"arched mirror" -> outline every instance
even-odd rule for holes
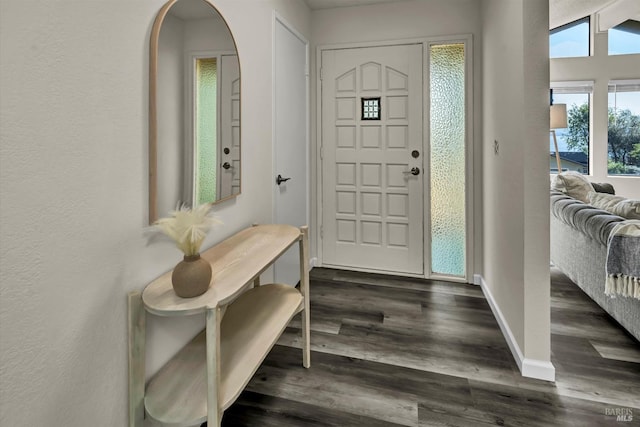
[[[240,69],[235,41],[224,19],[212,5],[204,0],[169,0],[158,13],[152,29],[150,42],[149,135],[149,219],[151,223],[181,205],[191,206],[228,199],[240,194]]]

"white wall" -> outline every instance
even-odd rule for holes
[[[524,345],[524,321],[523,316],[524,299],[522,261],[524,257],[524,249],[522,244],[524,207],[523,196],[524,177],[522,173],[524,161],[522,136],[524,99],[522,51],[523,42],[522,26],[522,1],[513,2],[505,0],[490,0],[484,2],[483,56],[484,182],[484,250],[485,254],[483,275],[509,322],[511,330],[520,345]],[[494,140],[499,144],[499,153],[494,153]]]
[[[316,54],[318,46],[333,44],[382,41],[451,35],[472,34],[474,38],[473,60],[474,70],[473,82],[474,86],[474,167],[476,175],[470,178],[473,183],[475,194],[475,218],[476,224],[474,240],[475,247],[474,272],[480,271],[482,267],[481,222],[482,191],[481,160],[481,82],[481,59],[480,38],[481,32],[480,3],[476,0],[414,0],[395,4],[391,3],[365,6],[318,10],[312,12],[312,55],[311,80],[313,85],[311,93],[312,111],[312,160],[312,177],[317,177],[316,160],[317,143],[316,120],[317,115],[316,68]],[[320,189],[315,186],[317,180],[312,179],[312,224],[318,224],[316,195]]]
[[[142,290],[146,283],[175,266],[181,253],[169,243],[149,242],[143,232],[147,219],[147,180],[148,42],[152,22],[163,1],[91,0],[80,2],[73,0],[1,0],[0,9],[0,219],[0,426],[124,426],[127,418],[127,356],[126,293],[132,290]],[[272,157],[271,103],[272,13],[274,9],[307,36],[311,33],[308,7],[298,0],[214,0],[236,36],[242,69],[243,165],[245,172],[241,197],[215,208],[225,225],[212,233],[205,247],[254,222],[271,222],[271,164],[262,160]],[[160,319],[149,316],[149,371],[154,371],[203,325],[202,319]]]
[[[542,362],[550,361],[550,336],[551,322],[550,315],[549,222],[549,192],[547,163],[549,155],[548,146],[538,142],[548,140],[549,107],[548,103],[549,71],[549,50],[548,35],[540,30],[549,22],[549,4],[547,0],[522,0],[523,12],[522,16],[524,83],[523,133],[524,179],[524,192],[522,196],[524,200],[524,257],[522,261],[524,266],[524,343],[523,354],[526,359]],[[550,363],[548,367],[553,370]]]
[[[623,79],[635,79],[640,78],[640,54],[608,56],[608,33],[595,33],[594,37],[593,56],[577,58],[555,58],[550,60],[550,80],[555,81],[590,80],[594,81],[594,88],[592,108],[592,135],[590,181],[595,182],[610,182],[614,187],[617,194],[636,199],[640,199],[640,177],[628,177],[608,176],[607,164],[608,154],[607,140],[608,124],[608,80]],[[593,16],[591,23],[596,22]]]
[[[548,140],[548,42],[546,30],[548,21],[548,0],[484,0],[483,5],[483,122],[484,144],[483,148],[484,204],[484,279],[516,342],[524,357],[548,363],[550,352],[549,281],[549,232],[548,157],[547,146],[539,142]],[[494,150],[494,140],[499,144],[498,154]]]
[[[185,40],[184,45],[185,51],[204,51],[208,50],[225,51],[231,51],[235,50],[233,39],[227,30],[224,20],[217,17],[210,19],[197,19],[185,21]]]

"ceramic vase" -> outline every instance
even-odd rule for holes
[[[205,260],[199,254],[189,256],[185,255],[183,260],[177,264],[173,271],[171,276],[173,288],[176,295],[185,298],[192,298],[203,294],[208,290],[211,280],[212,274],[211,265]]]

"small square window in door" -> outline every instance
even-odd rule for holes
[[[380,120],[380,116],[381,110],[380,102],[381,98],[379,97],[374,98],[361,98],[361,120]]]

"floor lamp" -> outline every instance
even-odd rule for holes
[[[553,135],[558,173],[562,173],[561,162],[558,147],[556,135],[556,129],[560,129],[567,128],[567,117],[566,104],[554,104],[550,106],[550,128]]]

